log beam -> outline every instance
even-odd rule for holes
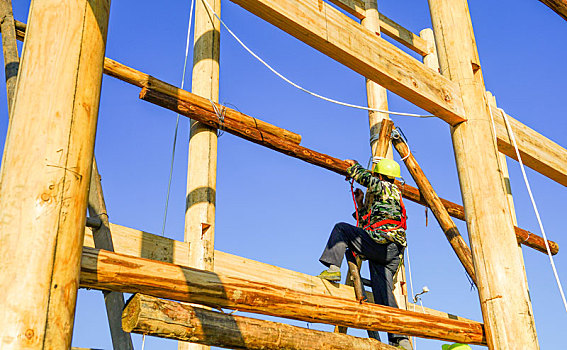
[[[227,132],[282,153],[335,172],[341,175],[346,175],[347,163],[342,160],[312,150],[269,134],[263,134],[256,129],[243,125],[239,120],[229,113],[230,109],[226,108],[227,112],[224,119],[223,126]],[[145,88],[140,92],[140,97],[145,100],[207,124],[213,127],[219,127],[219,121],[210,101],[189,93],[182,99],[170,93],[160,92]],[[545,243],[541,237],[522,229],[514,228],[520,242],[537,250],[546,253]],[[403,197],[426,206],[427,203],[418,189],[407,185],[400,185]],[[442,199],[441,200],[451,216],[464,220],[465,216],[463,207],[449,201]],[[555,242],[549,241],[552,252],[558,253],[558,246]],[[219,110],[226,107],[218,105]]]
[[[2,164],[0,184],[0,287],[0,342],[2,349],[70,349],[71,342],[86,212],[88,189],[92,163],[110,4],[109,0],[82,0],[76,1],[34,0],[30,7],[30,27],[25,41]]]
[[[415,34],[381,13],[378,13],[379,25],[379,30],[375,33],[379,35],[383,33],[413,51],[422,56],[424,56],[430,53],[430,49],[426,42],[420,37]],[[365,0],[329,0],[329,1],[361,21],[367,18]]]
[[[123,326],[126,331],[206,345],[232,349],[273,350],[285,349],[290,350],[314,350],[327,349],[331,350],[350,349],[373,350],[394,350],[399,348],[384,344],[374,339],[362,338],[341,334],[337,334],[268,321],[245,317],[197,308],[188,304],[165,300],[141,294],[135,294],[128,302],[123,314]]]
[[[279,267],[216,250],[214,271],[225,275],[238,276],[245,279],[260,282],[276,283],[280,286],[308,293],[323,294],[347,299],[356,300],[353,288],[348,286],[325,281],[317,277]],[[113,234],[113,240],[114,248],[117,253],[148,259],[171,263],[189,267],[188,255],[190,243],[177,241],[162,236],[110,223]],[[474,322],[460,316],[424,307],[424,313],[445,318]],[[91,229],[86,229],[84,246],[91,248],[95,247]],[[373,301],[372,292],[366,292],[369,302]]]
[[[567,186],[567,149],[557,144],[513,118],[509,117],[510,122],[517,139],[519,149],[526,165],[536,171],[563,185]],[[172,93],[178,93],[180,98],[189,93],[132,68],[119,63],[106,57],[104,67],[104,73],[131,84],[141,87],[152,87],[157,90]],[[296,143],[300,144],[301,136],[282,129],[256,119],[251,119],[244,122],[251,126],[258,124],[258,128]],[[504,121],[500,118],[494,118],[497,125],[498,147],[499,151],[515,159],[513,151],[513,145],[504,126]],[[23,40],[26,25],[16,20],[16,33],[19,40]],[[435,56],[430,54],[426,56],[424,61],[429,68],[428,60],[433,61]]]
[[[238,5],[341,63],[438,117],[453,125],[464,121],[460,92],[454,83],[427,68],[420,62],[356,22],[332,6],[320,0],[231,0]]]
[[[567,0],[539,0],[553,10],[555,12],[564,19],[567,20]]]
[[[2,36],[2,43],[5,71],[5,75],[7,95],[7,100],[9,115],[10,116],[15,90],[19,64],[19,55],[17,47],[17,41],[12,8],[11,0],[0,0],[0,28]]]
[[[416,183],[428,206],[431,210],[456,254],[472,281],[476,283],[476,278],[470,249],[461,235],[458,229],[445,208],[443,204],[430,183],[405,142],[401,138],[399,133],[395,132],[392,142],[399,155],[403,159],[407,169]]]
[[[328,296],[301,292],[265,282],[256,282],[241,278],[166,263],[127,256],[101,250],[83,248],[81,275],[81,286],[96,289],[148,294],[156,297],[200,304],[212,307],[218,307],[318,323],[336,324],[348,327],[391,332],[435,339],[483,345],[485,341],[482,323],[457,321],[389,307]]]
[[[110,251],[114,250],[106,206],[102,189],[101,178],[96,161],[93,157],[92,169],[88,201],[88,212],[91,217],[100,219],[100,225],[92,230],[92,234],[94,243],[96,248]],[[123,293],[103,291],[104,298],[113,346],[114,350],[133,350],[131,336],[122,330],[121,321],[122,311],[125,305]]]

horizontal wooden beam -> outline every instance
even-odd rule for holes
[[[539,0],[550,8],[565,20],[567,20],[567,0]]]
[[[255,130],[243,125],[236,119],[224,119],[223,129],[230,133],[279,152],[327,169],[346,176],[347,163],[342,160],[317,152],[307,148],[278,138],[269,134],[263,135]],[[159,92],[144,87],[139,96],[145,100],[216,128],[220,128],[220,121],[217,115],[213,112],[209,101],[189,93],[180,98],[169,92]],[[525,230],[517,228],[516,233],[519,242],[542,252],[546,252],[545,244],[543,238]],[[402,195],[408,199],[426,206],[427,204],[418,189],[408,185],[402,185],[398,183],[402,191]],[[463,207],[449,201],[441,199],[451,216],[464,220],[465,216]],[[550,247],[554,255],[558,252],[558,245],[550,240]],[[228,112],[231,109],[218,105],[217,109],[225,108]]]
[[[323,294],[347,299],[356,300],[353,288],[348,286],[329,282],[313,276],[223,252],[215,249],[215,262],[214,271],[223,274],[239,277],[258,282],[267,282],[280,285],[280,286],[308,293]],[[161,236],[111,223],[110,227],[113,233],[113,243],[115,251],[122,254],[148,259],[177,264],[183,266],[189,266],[189,243],[177,241]],[[411,310],[421,310],[426,314],[452,319],[474,322],[468,319],[448,313],[428,308],[422,308],[413,304],[409,303]],[[95,247],[91,229],[86,229],[84,246],[91,248]],[[369,300],[373,302],[372,292],[366,292]]]
[[[320,0],[231,0],[254,14],[341,63],[449,123],[454,125],[465,120],[460,91],[456,84],[425,66],[420,62],[353,20],[332,6]]]
[[[561,146],[530,128],[508,115],[507,116],[508,120],[515,137],[522,160],[525,165],[545,176],[567,187],[567,149]],[[502,111],[492,104],[491,109],[496,128],[497,142],[499,151],[511,158],[517,160],[515,149],[506,125]]]
[[[397,350],[397,347],[387,345],[377,340],[315,330],[279,323],[213,311],[174,301],[161,299],[141,294],[136,294],[129,300],[122,317],[123,327],[125,331],[218,347],[233,349],[274,350],[284,349],[289,350],[351,349],[372,350]]]
[[[567,165],[559,160],[566,159],[567,150],[519,122],[511,118],[512,129],[525,141],[518,141],[521,153],[526,155],[527,163],[532,169],[543,174],[566,186]],[[189,93],[171,85],[108,58],[104,60],[104,73],[131,84],[141,87],[152,87],[156,90],[168,93],[178,93],[180,97]],[[503,123],[503,119],[496,117],[499,151],[515,158],[511,151],[513,147]],[[520,240],[530,239],[525,244],[535,249],[545,252],[545,246],[534,242],[530,242],[532,234],[527,231],[515,229]],[[269,133],[277,134],[293,143],[299,143],[301,136],[277,127],[271,126],[277,129]],[[419,190],[407,186],[405,193],[406,198],[423,204],[424,202],[419,200]],[[455,204],[458,208],[448,208],[450,215],[464,221],[464,212],[461,207]],[[23,40],[26,25],[16,20],[16,32],[19,40]],[[261,120],[253,119],[253,123],[263,124]],[[270,128],[270,124],[266,123],[266,128]],[[451,203],[442,199],[446,204]],[[539,160],[540,156],[544,161]]]
[[[308,322],[335,324],[348,327],[397,333],[421,337],[482,345],[486,344],[484,330],[481,323],[454,320],[368,303],[317,294],[301,292],[265,282],[255,282],[247,279],[150,260],[84,247],[82,256],[80,284],[82,287],[131,293],[140,293],[162,298],[267,315],[288,318]]]
[[[424,56],[431,53],[426,41],[419,36],[387,17],[383,14],[379,12],[379,19],[380,31],[418,54]],[[364,1],[360,0],[329,0],[329,1],[361,21],[366,17],[366,13]]]

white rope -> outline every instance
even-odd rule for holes
[[[511,127],[506,113],[500,108],[498,108],[502,115],[505,122],[506,128],[509,134],[515,149],[518,160],[526,187],[539,225],[540,230],[544,239],[546,249],[554,275],[566,312],[567,310],[567,301],[558,274],[550,249],[547,237],[531,188],[520,153],[519,151],[514,133]],[[489,104],[491,119],[493,119],[492,114],[492,109]],[[494,126],[494,120],[493,122],[493,128]]]
[[[362,106],[339,101],[321,95],[304,88],[286,77],[271,66],[244,44],[241,40],[222,20],[215,12],[211,6],[206,0],[202,0],[211,12],[220,22],[236,41],[250,54],[281,79],[298,89],[313,96],[326,101],[329,102],[344,106],[363,110],[383,113],[391,115],[405,116],[423,118],[436,117],[432,115],[424,115],[401,112],[396,112],[366,107]]]
[[[141,350],[144,350],[145,348],[145,344],[146,336],[147,335],[143,334],[142,341]]]
[[[413,285],[413,281],[412,276],[410,258],[409,253],[409,249],[406,245],[405,251],[405,255],[407,259],[408,265],[408,272],[410,287],[412,301],[414,299],[415,295]],[[416,337],[412,337],[413,339],[413,350],[417,350],[416,343]],[[415,313],[415,303],[413,303],[413,310]]]
[[[172,150],[172,154],[171,159],[169,176],[167,190],[164,213],[164,217],[162,225],[162,236],[164,236],[165,232],[168,209],[170,194],[174,162],[178,132],[180,115],[177,113],[176,120]],[[194,6],[195,0],[191,0],[190,11],[190,15],[188,24],[185,54],[182,76],[181,83],[181,90],[183,90],[184,86],[186,70],[188,58],[189,48],[191,33],[191,26]]]

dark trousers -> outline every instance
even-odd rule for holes
[[[346,251],[349,249],[359,255],[363,256],[369,261],[370,273],[374,298],[376,304],[399,308],[393,294],[393,277],[397,271],[400,261],[400,256],[402,252],[398,245],[392,242],[387,244],[379,244],[370,237],[367,232],[360,228],[346,223],[339,223],[334,226],[326,246],[319,260],[323,264],[328,267],[332,264],[340,267]],[[401,338],[408,338],[403,335],[393,334],[388,333],[389,342],[397,343]]]

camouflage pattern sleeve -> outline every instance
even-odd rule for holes
[[[347,169],[347,174],[352,178],[359,184],[363,186],[368,188],[377,186],[381,185],[379,179],[373,176],[372,177],[372,173],[359,164],[357,163]]]

